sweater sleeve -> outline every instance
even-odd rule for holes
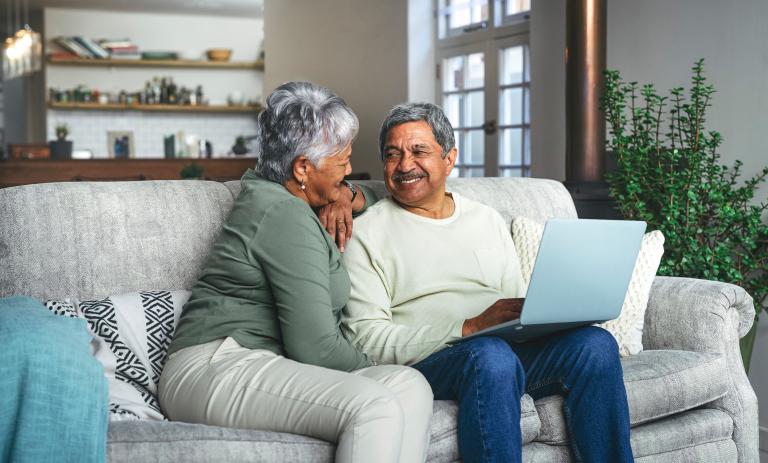
[[[393,321],[391,301],[386,280],[364,240],[358,236],[350,241],[344,256],[345,264],[350,274],[352,288],[349,301],[344,310],[342,319],[344,332],[357,346],[379,363],[411,365],[423,359],[444,346],[446,342],[461,338],[463,320],[435,320],[428,325],[414,326],[398,324]]]
[[[373,189],[367,186],[359,184],[354,184],[363,194],[365,201],[363,208],[353,214],[356,217],[365,212],[368,208],[374,204],[380,199]]]
[[[331,299],[329,256],[330,250],[318,223],[308,214],[291,208],[273,207],[263,218],[258,232],[249,245],[253,257],[258,260],[270,285],[281,331],[284,350],[288,358],[301,362],[339,370],[350,371],[372,365],[370,360],[353,346],[342,334],[332,308]]]

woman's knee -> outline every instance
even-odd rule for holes
[[[432,411],[433,395],[431,386],[420,372],[410,367],[397,365],[383,365],[375,368],[386,374],[378,382],[377,386],[386,388],[395,398],[400,404],[405,414],[410,415],[417,414],[422,415],[427,414],[431,416]]]

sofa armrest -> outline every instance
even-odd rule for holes
[[[645,349],[677,349],[704,352],[725,352],[725,342],[736,342],[748,332],[754,322],[755,312],[752,297],[743,289],[736,285],[713,281],[688,278],[670,277],[656,277],[650,293],[643,332],[643,344]],[[735,319],[735,324],[728,323],[729,319]]]
[[[755,312],[752,297],[739,286],[719,282],[677,277],[657,277],[654,281],[650,294],[643,333],[643,346],[645,350],[668,349],[718,353],[725,358],[726,370],[718,373],[728,376],[728,394],[706,406],[722,410],[732,418],[734,423],[733,438],[737,448],[739,463],[754,462],[759,460],[758,411],[757,399],[745,372],[740,353],[739,339],[747,333],[754,322]]]

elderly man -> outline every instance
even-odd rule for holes
[[[580,462],[632,462],[628,408],[617,345],[611,334],[597,327],[583,327],[526,343],[510,345],[498,338],[484,337],[453,345],[445,344],[487,327],[519,317],[524,291],[517,254],[504,221],[495,210],[446,190],[446,182],[457,157],[452,126],[438,106],[430,104],[405,104],[394,107],[384,122],[379,136],[386,185],[392,196],[376,204],[355,223],[355,231],[344,258],[352,282],[351,296],[343,316],[344,333],[361,349],[378,362],[411,365],[423,373],[431,385],[436,399],[459,401],[458,432],[459,450],[465,462],[521,462],[520,399],[525,392],[535,398],[562,393],[573,458]]]

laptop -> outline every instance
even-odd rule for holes
[[[520,318],[481,330],[451,343],[462,342],[482,336],[496,336],[511,342],[523,342],[563,330],[607,321],[619,317],[646,228],[646,222],[638,221],[570,219],[551,219],[546,222]]]

